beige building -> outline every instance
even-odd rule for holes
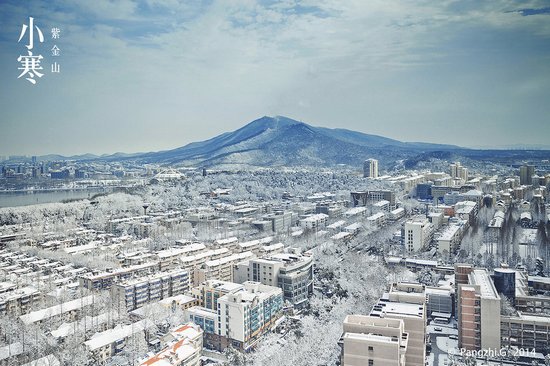
[[[426,344],[426,316],[425,305],[416,303],[392,302],[385,299],[381,299],[373,308],[370,314],[371,317],[376,317],[388,320],[393,319],[402,320],[404,324],[404,330],[408,335],[408,342],[405,354],[406,366],[424,366],[425,362]]]
[[[341,340],[342,350],[341,362],[343,366],[361,366],[368,365],[372,366],[377,365],[386,366],[405,366],[408,339],[403,320],[360,315],[347,315],[344,321],[343,330],[343,335]]]
[[[232,255],[215,260],[211,260],[204,263],[200,268],[196,269],[196,278],[199,283],[212,279],[233,282],[233,265],[241,261],[254,258],[255,256],[251,251],[241,253],[233,254]]]
[[[514,346],[523,349],[531,349],[535,348],[537,351],[547,355],[550,350],[550,319],[547,315],[539,314],[524,314],[520,312],[515,316],[502,316],[500,324],[502,346]]]
[[[457,299],[459,347],[470,350],[491,349],[495,350],[500,349],[500,297],[487,270],[483,269],[473,269],[468,276],[468,284],[459,284],[458,287]]]
[[[369,159],[365,160],[363,168],[363,175],[364,177],[373,178],[378,178],[378,160],[370,158],[372,159]]]

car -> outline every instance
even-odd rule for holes
[[[449,339],[458,340],[458,336],[453,334],[454,335],[450,335],[449,338]]]
[[[434,327],[434,331],[439,332],[443,331],[442,330],[442,328],[440,327]]]

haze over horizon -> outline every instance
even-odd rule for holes
[[[0,79],[2,83],[0,98],[0,155],[16,155],[132,153],[172,149],[237,129],[264,115],[282,115],[319,127],[343,128],[399,140],[452,144],[466,147],[523,146],[548,146],[550,105],[550,7],[547,1],[496,1],[484,4],[474,1],[409,2],[359,1],[254,1],[250,0],[181,2],[170,0],[132,0],[87,2],[11,1],[0,3]],[[33,85],[19,76],[17,56],[26,53],[25,41],[17,42],[23,25],[28,23],[31,15],[46,37],[42,50],[45,70],[54,59],[46,53],[55,42],[61,50],[59,75],[48,72]],[[48,35],[51,27],[60,27],[60,38],[54,42]]]

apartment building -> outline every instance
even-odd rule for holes
[[[180,265],[179,259],[183,256],[187,256],[196,255],[203,252],[207,251],[206,246],[201,243],[192,243],[183,247],[171,248],[159,251],[155,255],[156,259],[159,263],[159,270],[163,271],[176,268]]]
[[[216,310],[209,309],[204,307],[195,307],[185,310],[189,320],[201,326],[205,333],[204,339],[205,347],[222,351],[229,346],[243,350],[247,350],[254,346],[261,336],[275,325],[276,320],[281,316],[283,304],[282,290],[276,287],[264,285],[257,282],[247,281],[241,285],[235,286],[233,291],[227,293],[217,299]],[[222,284],[228,289],[228,284]]]
[[[502,346],[512,346],[530,350],[534,348],[539,352],[547,355],[550,351],[550,319],[547,315],[539,314],[526,314],[518,311],[518,314],[513,316],[502,316],[500,323],[501,338]]]
[[[26,325],[41,323],[51,320],[55,320],[58,322],[71,322],[80,318],[82,311],[91,306],[98,300],[92,295],[73,300],[57,305],[39,310],[34,311],[24,315],[20,316],[20,320]]]
[[[313,256],[309,253],[300,253],[299,249],[289,248],[285,252],[261,258],[257,258],[239,262],[234,267],[234,278],[235,282],[240,283],[247,281],[252,281],[259,282],[265,285],[280,287],[283,290],[284,300],[289,302],[296,307],[300,307],[306,304],[310,295],[313,291]]]
[[[457,302],[459,343],[459,347],[470,350],[491,349],[500,349],[500,297],[489,274],[486,269],[474,269],[468,274],[468,284],[458,284]]]
[[[163,272],[148,276],[128,280],[115,284],[112,288],[112,294],[115,301],[123,303],[128,312],[141,307],[147,303],[154,302],[173,296],[182,294],[189,290],[190,281],[189,274],[186,270],[176,270],[168,272]]]
[[[379,212],[367,217],[366,222],[367,227],[372,228],[370,229],[376,230],[384,226],[386,222],[386,216],[384,212]]]
[[[231,251],[227,248],[221,248],[217,249],[214,249],[193,255],[183,256],[179,258],[181,267],[189,272],[192,278],[192,284],[196,286],[199,282],[197,277],[198,273],[197,270],[202,266],[208,261],[220,259],[231,255]]]
[[[96,334],[90,339],[84,343],[86,350],[92,355],[93,359],[97,365],[104,365],[109,358],[123,350],[129,338],[141,332],[146,332],[155,328],[154,323],[146,319],[127,325],[118,325],[114,328]]]
[[[405,364],[408,366],[424,366],[425,362],[426,344],[426,313],[424,304],[397,302],[392,302],[387,299],[380,299],[378,303],[372,309],[370,316],[385,319],[391,319],[402,320],[404,325],[404,332],[408,333],[408,340],[407,347],[405,351]]]
[[[22,314],[26,314],[31,310],[33,305],[41,301],[42,297],[42,293],[33,287],[27,286],[29,287],[25,287],[4,292],[0,294],[0,314],[5,315],[7,314],[17,316]]]
[[[408,345],[408,334],[405,330],[404,320],[399,319],[383,318],[361,315],[347,315],[344,321],[343,328],[343,335],[340,343],[342,347],[341,362],[342,366],[406,366],[406,356]]]
[[[433,235],[433,226],[428,219],[424,216],[415,216],[405,222],[403,230],[403,234],[405,249],[409,252],[415,251],[419,250],[423,248],[427,248],[431,242]]]
[[[462,240],[463,234],[463,228],[458,225],[450,225],[436,238],[437,244],[437,251],[440,253],[446,252],[450,255],[460,248],[460,244]]]
[[[318,214],[311,215],[300,220],[300,226],[305,229],[316,230],[323,228],[325,228],[329,217],[328,215],[322,213]]]
[[[390,210],[396,208],[396,199],[395,192],[388,190],[371,190],[373,191],[354,192],[350,192],[351,198],[351,202],[353,207],[360,206],[365,206],[384,200],[389,202],[389,206]]]
[[[228,294],[222,297],[218,301],[218,314],[221,318],[218,323],[218,334],[230,340],[232,346],[239,349],[246,350],[254,346],[262,334],[271,329],[277,319],[281,316],[283,304],[283,297],[281,288],[269,286],[256,282],[248,281],[243,284],[245,288]]]
[[[132,278],[136,276],[143,276],[158,271],[159,266],[159,262],[151,262],[132,266],[94,274],[86,274],[79,276],[79,282],[80,286],[89,290],[99,290],[110,289],[114,283]]]
[[[370,159],[365,160],[363,168],[363,177],[374,178],[378,178],[378,160],[372,158]]]
[[[199,283],[212,279],[233,282],[233,265],[241,261],[254,258],[255,256],[252,252],[248,251],[242,253],[238,253],[215,260],[206,261],[201,267],[195,270],[196,278]]]
[[[191,289],[191,295],[198,300],[199,306],[212,310],[217,310],[217,303],[218,299],[229,293],[243,289],[244,285],[238,283],[216,280],[208,280]]]

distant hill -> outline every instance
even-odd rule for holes
[[[503,164],[513,164],[522,159],[550,159],[550,151],[546,150],[490,149],[469,149],[451,145],[416,142],[404,142],[380,136],[343,129],[333,129],[314,126],[282,116],[269,117],[264,116],[232,132],[227,132],[207,140],[188,144],[182,147],[164,151],[144,153],[120,153],[98,156],[90,154],[68,157],[53,154],[39,157],[38,161],[47,160],[112,161],[134,161],[138,163],[151,163],[197,167],[236,167],[257,166],[261,167],[286,166],[329,166],[337,164],[345,164],[360,167],[366,158],[378,158],[382,167],[389,168],[394,167],[413,168],[431,159],[436,159],[449,161],[464,158],[482,162],[495,162]]]
[[[312,126],[283,116],[270,117],[264,116],[235,131],[222,134],[206,141],[195,142],[176,149],[133,156],[133,159],[159,163],[210,166],[231,165],[276,166],[320,166],[338,164],[359,164],[370,156],[383,160],[395,160],[406,156],[411,153],[438,150],[455,150],[458,146],[421,143],[409,143],[344,129],[332,129]]]

